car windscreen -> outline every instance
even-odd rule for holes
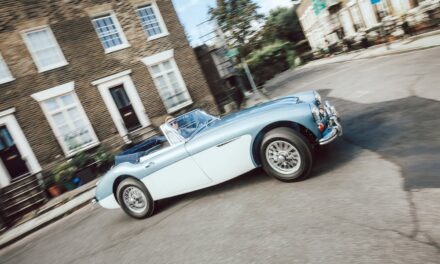
[[[168,121],[169,126],[178,132],[185,140],[190,138],[204,128],[213,121],[219,119],[199,110],[194,110]]]

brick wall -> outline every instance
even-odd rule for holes
[[[0,85],[0,110],[16,107],[15,115],[40,164],[46,169],[54,160],[64,159],[64,155],[37,101],[31,98],[31,94],[75,80],[75,91],[101,143],[121,145],[122,141],[97,88],[90,82],[125,70],[132,70],[131,76],[149,118],[157,125],[162,122],[166,111],[146,66],[139,59],[165,50],[174,49],[174,57],[193,101],[197,104],[206,104],[211,111],[218,112],[215,104],[192,49],[189,45],[174,9],[171,0],[156,0],[157,4],[170,34],[159,39],[148,41],[135,11],[136,5],[149,3],[143,0],[107,1],[95,0],[81,1],[77,0],[65,1],[39,0],[40,1],[8,0],[2,2],[0,9],[0,52],[7,63],[12,74],[16,80]],[[39,73],[24,42],[20,32],[35,27],[49,24],[69,65],[48,71]],[[91,22],[91,16],[108,11],[114,11],[131,47],[124,49],[106,55]]]

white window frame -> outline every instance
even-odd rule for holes
[[[0,126],[6,126],[23,160],[25,161],[30,173],[34,174],[42,171],[42,169],[23,132],[21,128],[14,115],[16,110],[15,108],[11,108],[0,112]],[[0,188],[9,185],[11,180],[9,174],[6,170],[0,160]]]
[[[173,68],[176,74],[177,81],[179,82],[179,86],[187,92],[188,96],[188,100],[176,106],[169,108],[169,109],[164,105],[168,113],[172,113],[177,111],[193,103],[191,96],[184,81],[181,73],[175,61],[174,56],[174,50],[172,49],[141,59],[141,60],[147,67],[158,91],[160,95],[159,87],[155,79],[155,75],[152,70],[152,66],[162,63],[165,61],[170,61]],[[161,98],[164,103],[162,96]]]
[[[141,24],[142,29],[147,37],[148,41],[149,41],[164,37],[169,35],[168,29],[167,28],[160,11],[156,1],[151,1],[151,2],[143,4],[144,5],[138,5],[136,8],[136,14],[138,17]],[[138,10],[143,8],[147,6],[147,5],[151,5],[154,13],[158,21],[160,27],[162,31],[162,33],[155,35],[150,37],[147,32],[143,27],[141,18],[139,15]]]
[[[6,62],[0,52],[0,64],[3,64],[4,68],[5,66],[6,72],[8,75],[8,76],[1,79],[0,80],[0,84],[6,83],[15,80],[15,79],[12,75],[8,66]]]
[[[123,85],[129,99],[138,118],[142,128],[147,127],[151,124],[149,118],[145,113],[145,109],[140,98],[136,88],[130,76],[133,70],[127,70],[122,72],[94,81],[90,83],[98,88],[103,100],[106,105],[111,117],[120,135],[126,143],[130,143],[128,136],[129,133],[123,121],[123,119],[109,90],[119,85]]]
[[[47,25],[43,26],[37,27],[30,29],[21,32],[23,38],[28,50],[29,51],[34,62],[37,67],[39,73],[47,71],[67,65],[68,65],[68,63],[54,35],[52,30],[51,30],[50,26]],[[48,30],[49,36],[54,43],[55,45],[54,47],[61,57],[63,59],[60,62],[55,64],[43,67],[39,62],[36,56],[29,41],[28,34],[37,31],[45,30],[44,29]]]
[[[74,81],[68,83],[45,90],[31,95],[33,99],[39,102],[42,109],[56,138],[60,145],[66,157],[70,157],[74,155],[79,152],[92,148],[100,144],[100,143],[88,118],[80,102],[74,89]],[[45,104],[48,99],[56,98],[68,93],[72,94],[79,113],[84,121],[85,125],[89,127],[90,135],[92,138],[92,142],[85,145],[79,148],[73,150],[69,150],[61,136],[55,123],[50,112]]]
[[[109,11],[93,17],[92,18],[92,26],[93,26],[98,37],[98,39],[102,46],[106,54],[117,51],[127,48],[131,46],[128,41],[116,15],[113,11]],[[122,42],[120,45],[109,48],[106,49],[104,45],[99,36],[99,34],[95,26],[94,21],[104,17],[111,17],[112,20],[118,32],[120,38]]]

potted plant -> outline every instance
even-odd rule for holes
[[[94,156],[94,160],[95,162],[96,168],[99,174],[103,174],[105,172],[110,168],[113,163],[114,159],[114,155],[103,147],[102,147],[98,149]]]
[[[93,158],[88,154],[84,152],[80,152],[73,157],[70,162],[72,166],[76,168],[74,175],[76,177],[75,181],[78,186],[86,183],[91,181],[96,178],[96,176],[94,172],[95,163]]]
[[[54,180],[56,183],[53,188],[48,189],[49,193],[54,197],[57,196],[57,187],[63,186],[68,190],[72,190],[95,179],[97,172],[102,173],[109,168],[112,164],[114,156],[103,148],[100,148],[93,156],[93,157],[85,152],[79,152],[71,159],[64,162],[59,165],[52,171]]]
[[[52,171],[54,180],[58,188],[58,190],[60,185],[64,186],[67,190],[71,190],[75,188],[75,187],[71,181],[72,177],[74,176],[76,171],[76,167],[69,161],[66,161],[56,166],[54,170]],[[53,193],[53,195],[57,195],[56,188],[55,186],[53,189],[52,187]],[[51,192],[51,190],[48,191]]]
[[[47,190],[51,197],[56,197],[62,194],[62,193],[61,189],[57,183],[53,183],[55,184],[50,185]]]

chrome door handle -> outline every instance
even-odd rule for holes
[[[153,162],[149,162],[146,166],[145,164],[145,168],[149,168],[155,165],[155,163]]]
[[[232,139],[222,143],[219,144],[215,147],[221,147],[233,142],[234,141],[238,140],[240,137],[239,137]]]

